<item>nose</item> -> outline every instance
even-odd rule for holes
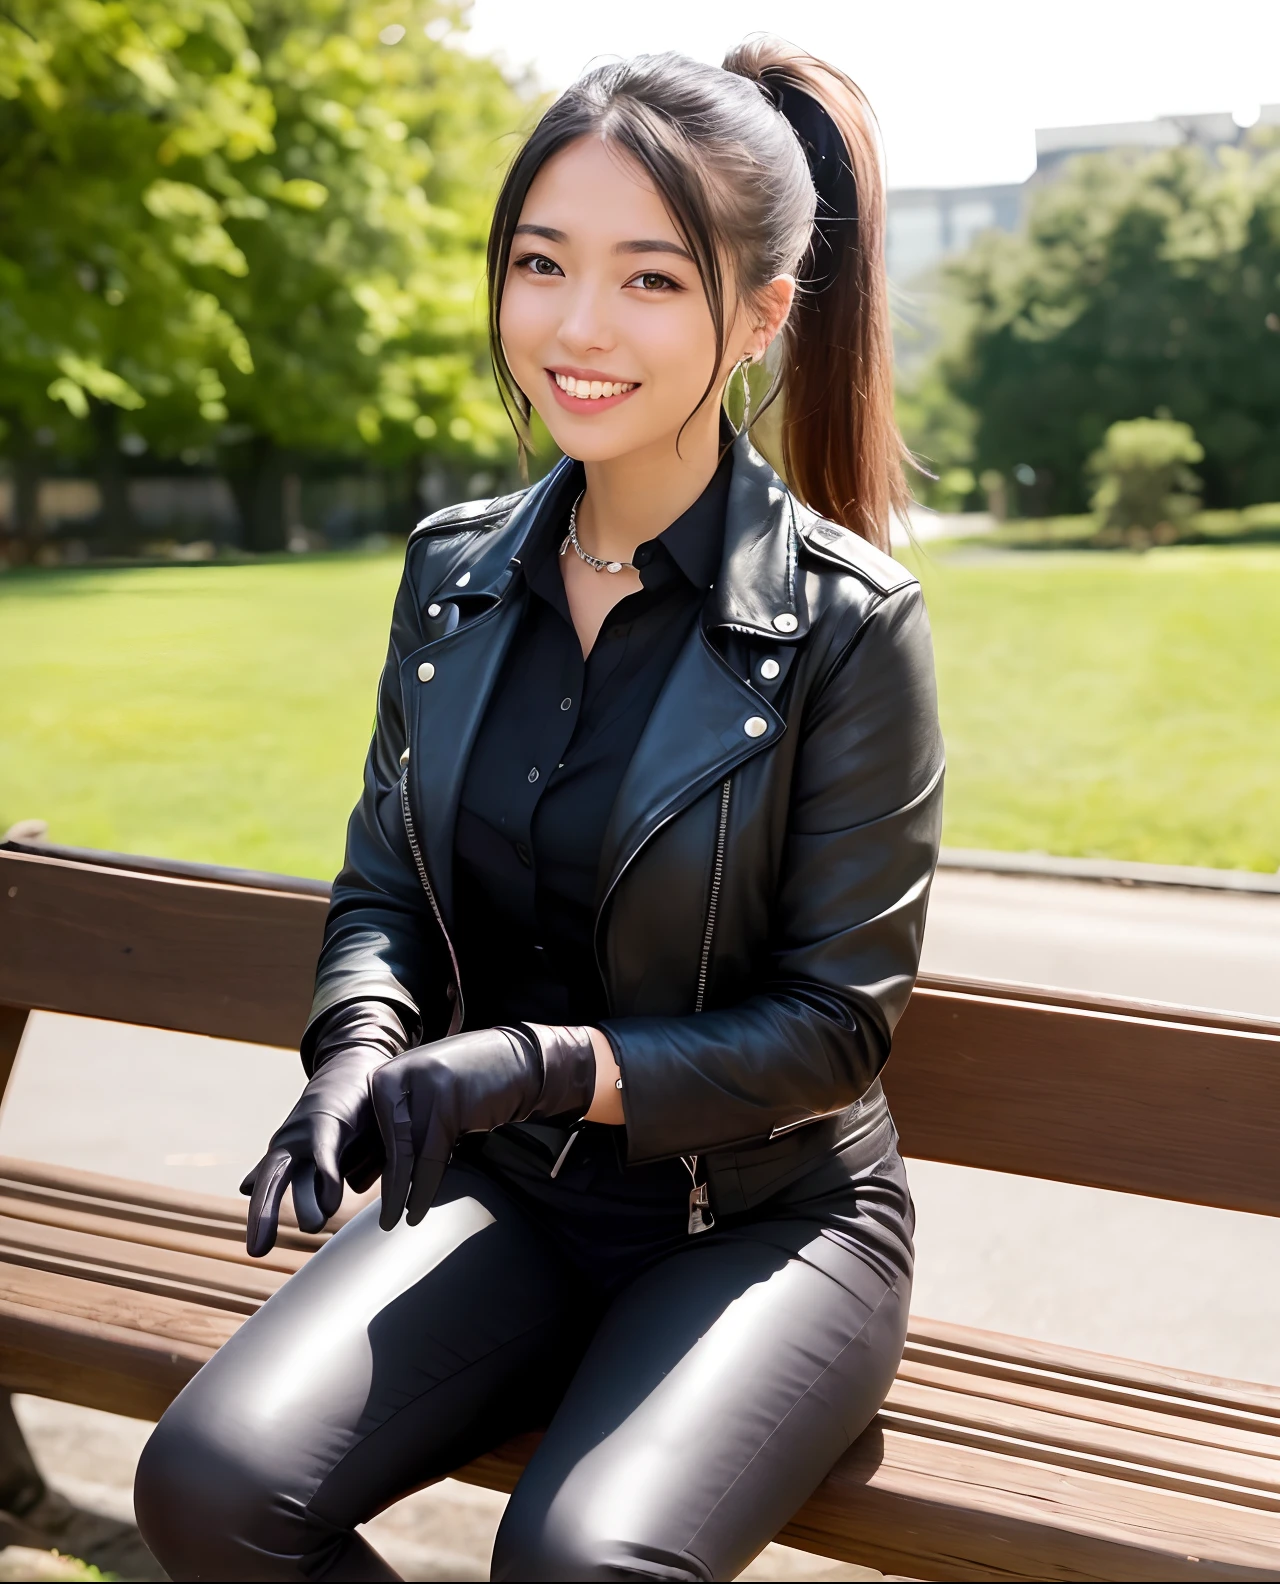
[[[616,336],[607,311],[607,294],[603,284],[586,279],[580,279],[573,283],[563,299],[564,311],[559,330],[559,337],[567,352],[581,357],[587,353],[612,350],[616,343]]]

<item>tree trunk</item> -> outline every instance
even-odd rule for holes
[[[21,560],[33,562],[44,530],[39,507],[39,489],[42,470],[39,450],[26,426],[15,413],[5,414],[11,439],[10,448],[12,492],[8,530],[14,541],[14,551]]]
[[[119,444],[118,409],[111,404],[92,400],[91,415],[97,442],[97,479],[101,495],[99,526],[104,546],[109,552],[121,552],[133,549],[138,536],[129,501],[128,478]]]
[[[243,548],[257,554],[277,553],[286,547],[288,529],[286,491],[287,455],[269,437],[256,436],[240,449],[241,454],[229,468],[227,475],[240,512]]]

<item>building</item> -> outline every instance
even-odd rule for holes
[[[1036,169],[1025,183],[943,189],[896,189],[888,193],[886,251],[889,276],[895,286],[910,293],[927,286],[928,275],[945,259],[965,251],[977,235],[991,228],[1011,232],[1019,226],[1028,196],[1038,185],[1053,178],[1066,161],[1080,154],[1108,152],[1150,153],[1182,145],[1195,145],[1210,151],[1240,143],[1253,125],[1280,125],[1280,104],[1262,106],[1256,119],[1224,113],[1161,117],[1150,121],[1078,127],[1045,128],[1036,131]]]

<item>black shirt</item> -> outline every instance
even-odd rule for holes
[[[732,460],[727,454],[702,496],[663,533],[636,548],[634,559],[643,587],[613,607],[585,661],[570,613],[557,558],[568,523],[549,523],[536,543],[526,545],[523,570],[529,591],[527,607],[474,743],[461,794],[455,842],[458,943],[461,963],[483,965],[467,974],[467,1026],[482,1027],[522,1019],[550,1023],[593,1023],[608,1010],[594,951],[594,924],[604,876],[599,873],[602,843],[619,785],[676,655],[692,630],[719,568]]]

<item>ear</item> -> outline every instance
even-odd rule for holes
[[[757,299],[754,334],[743,353],[758,362],[785,323],[793,303],[796,287],[796,278],[788,273],[776,277],[765,286]]]

